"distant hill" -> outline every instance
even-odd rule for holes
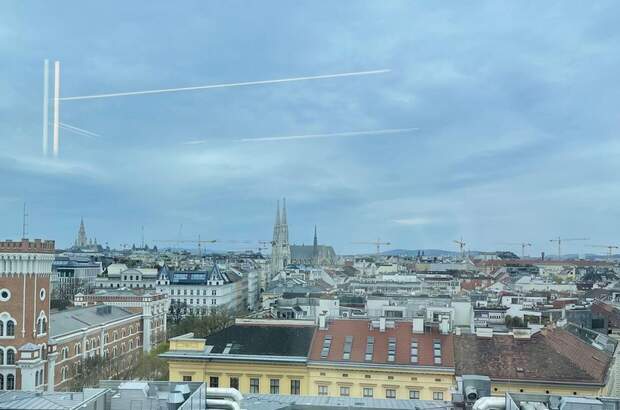
[[[387,256],[409,256],[414,257],[418,255],[419,252],[425,256],[433,257],[446,256],[459,256],[461,252],[443,250],[439,249],[422,249],[418,250],[398,249],[394,249],[392,250],[385,251],[380,254]],[[480,254],[478,251],[471,251],[466,253],[473,256]]]

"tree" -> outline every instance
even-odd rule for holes
[[[193,332],[196,337],[204,338],[213,333],[223,329],[229,326],[234,322],[234,318],[228,311],[221,309],[212,309],[208,314],[200,316],[192,314],[186,316],[175,323],[168,327],[169,331],[169,337],[174,337],[188,333]]]
[[[512,317],[510,315],[506,315],[505,318],[505,324],[508,328],[512,327]]]
[[[187,312],[187,303],[175,301],[170,304],[169,313],[169,317],[171,321],[175,324],[179,324],[179,322],[183,319]]]

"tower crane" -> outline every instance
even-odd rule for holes
[[[372,245],[376,246],[376,250],[377,256],[379,256],[381,252],[380,251],[382,245],[388,246],[392,243],[388,241],[381,241],[379,237],[376,241],[368,241],[352,242],[352,244],[368,245]]]
[[[160,240],[156,240],[153,242],[164,243],[174,243],[178,245],[178,244],[183,243],[192,243],[197,244],[198,250],[198,254],[199,258],[202,257],[202,244],[205,244],[210,243],[210,244],[218,242],[216,239],[205,240],[201,240],[200,235],[199,235],[197,240],[187,240],[173,239],[175,240],[168,239]]]
[[[561,259],[561,246],[562,242],[573,241],[585,241],[590,239],[588,238],[562,238],[558,236],[556,239],[551,239],[550,242],[557,242],[558,250],[558,259]]]
[[[620,249],[620,246],[614,245],[589,245],[589,247],[598,248],[604,248],[608,249],[608,256],[611,258],[613,254],[613,250],[616,249]]]
[[[460,240],[453,240],[454,243],[458,244],[458,245],[460,249],[461,257],[464,258],[464,249],[466,245],[466,242],[464,242],[462,236]]]
[[[525,249],[532,246],[532,244],[527,242],[523,242],[519,243],[502,243],[499,245],[504,245],[517,246],[517,245],[521,246],[522,251],[521,254],[521,258],[523,259],[525,255]]]

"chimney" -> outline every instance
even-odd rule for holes
[[[413,317],[412,328],[412,332],[415,333],[424,333],[424,318],[422,317],[415,317],[414,319]]]
[[[380,332],[385,332],[386,328],[386,318],[384,317],[380,317],[379,322],[379,328]]]
[[[321,330],[325,330],[327,329],[326,316],[325,314],[320,314],[319,317],[319,329]]]

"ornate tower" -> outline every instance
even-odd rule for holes
[[[286,201],[284,198],[283,202],[282,215],[280,212],[280,205],[278,200],[276,220],[274,225],[272,247],[271,276],[273,276],[290,263],[291,258],[290,247],[288,239],[288,230],[286,208]]]
[[[88,242],[84,225],[83,219],[82,217],[79,229],[77,238],[75,242],[75,246],[79,248],[88,246]]]
[[[21,241],[0,241],[0,359],[4,365],[0,367],[0,389],[5,390],[21,389],[31,391],[44,389],[47,383],[47,375],[53,374],[53,357],[48,358],[49,332],[49,287],[52,264],[54,257],[54,241],[47,241],[22,239]],[[47,370],[51,367],[52,371]]]
[[[283,267],[287,266],[291,260],[291,253],[290,249],[288,228],[287,219],[286,198],[283,198],[283,205],[281,225],[281,239],[282,255],[282,259]]]
[[[313,251],[312,258],[313,256],[312,262],[314,266],[319,266],[319,251],[318,246],[317,229],[315,224],[314,230]]]

